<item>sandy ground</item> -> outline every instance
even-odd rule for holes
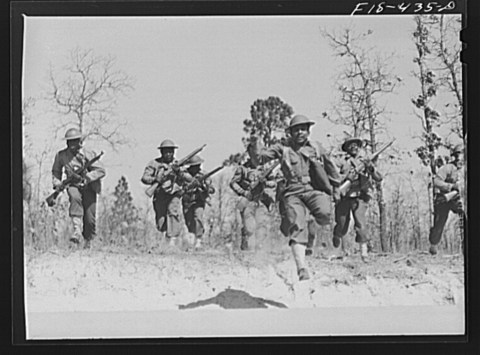
[[[313,256],[307,258],[312,278],[308,281],[298,282],[290,251],[286,248],[275,252],[233,252],[208,250],[198,251],[165,250],[161,252],[138,254],[97,250],[61,251],[51,251],[43,254],[25,256],[27,314],[46,314],[80,312],[139,312],[174,311],[179,314],[202,310],[221,311],[262,309],[266,312],[274,310],[355,309],[366,307],[398,309],[402,307],[453,307],[462,314],[464,303],[464,276],[463,257],[459,255],[438,255],[434,257],[423,253],[404,255],[392,255],[372,254],[371,263],[364,264],[356,253],[344,258],[335,258],[334,254],[316,250]]]

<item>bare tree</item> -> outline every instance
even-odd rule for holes
[[[84,50],[77,47],[70,52],[69,64],[64,67],[62,72],[56,74],[51,67],[50,72],[51,91],[47,95],[54,102],[60,113],[68,117],[69,121],[58,128],[63,128],[72,122],[78,125],[82,133],[86,137],[96,138],[107,142],[115,151],[119,145],[127,143],[128,139],[121,133],[121,129],[125,124],[118,121],[113,121],[117,104],[117,98],[121,95],[125,95],[133,89],[133,80],[124,71],[114,69],[115,59],[110,56],[96,56],[92,50]]]
[[[336,56],[341,59],[344,64],[337,78],[336,86],[340,94],[340,98],[336,110],[336,117],[331,117],[324,112],[324,116],[336,124],[346,125],[350,131],[349,135],[359,137],[365,134],[369,135],[367,141],[372,154],[378,149],[379,141],[378,136],[387,132],[383,119],[385,115],[385,107],[378,102],[379,98],[394,91],[401,79],[393,74],[393,70],[389,64],[393,54],[386,55],[365,47],[361,42],[374,32],[370,30],[364,33],[356,33],[352,30],[347,28],[339,34],[322,31],[322,35],[327,38]],[[379,210],[380,240],[382,251],[388,251],[390,245],[388,241],[386,209],[381,181],[375,184],[377,193],[376,197]]]

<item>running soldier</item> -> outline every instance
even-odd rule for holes
[[[259,182],[260,175],[265,172],[260,165],[259,161],[255,155],[251,153],[251,150],[247,150],[249,154],[249,159],[242,165],[238,166],[229,184],[232,190],[240,197],[236,208],[239,210],[242,222],[241,241],[240,250],[249,250],[249,240],[255,233],[257,225],[264,225],[266,218],[266,211],[270,209],[274,201],[262,188],[257,194],[252,191],[252,186]],[[266,176],[265,188],[275,188],[275,182],[271,176]]]
[[[438,170],[433,182],[434,186],[434,222],[429,235],[429,241],[431,245],[429,250],[430,254],[434,255],[438,253],[437,246],[441,240],[442,234],[450,211],[460,216],[462,226],[465,222],[464,202],[465,194],[465,178],[466,178],[464,166],[464,150],[462,144],[458,144],[454,148],[452,152],[453,161],[443,166]]]
[[[97,194],[101,192],[101,180],[106,174],[104,169],[98,161],[91,165],[87,162],[99,156],[92,151],[86,149],[82,146],[83,141],[81,133],[77,128],[71,128],[66,131],[65,136],[67,147],[56,154],[52,169],[52,180],[54,189],[59,189],[62,185],[62,176],[64,172],[67,179],[72,181],[66,186],[70,204],[69,213],[74,228],[74,232],[69,241],[78,246],[83,238],[84,242],[84,248],[90,248],[91,242],[96,237],[96,208]],[[84,170],[82,174],[77,173]],[[88,169],[84,169],[87,165]]]
[[[153,194],[153,204],[155,215],[156,227],[160,232],[164,232],[169,244],[173,246],[175,245],[182,231],[181,216],[181,206],[182,186],[188,182],[192,182],[192,177],[188,173],[185,167],[176,164],[175,157],[175,149],[179,148],[177,147],[172,140],[167,139],[162,142],[158,148],[160,150],[161,156],[149,162],[145,169],[141,179],[142,183],[156,187]]]
[[[360,150],[364,144],[361,139],[352,137],[345,140],[341,147],[342,150],[348,154],[347,158],[339,163],[339,167],[342,183],[349,181],[351,185],[335,204],[335,220],[336,224],[333,233],[333,244],[336,249],[340,246],[342,237],[345,236],[348,231],[351,215],[353,215],[356,236],[355,240],[360,246],[361,257],[364,262],[368,262],[368,237],[366,227],[366,214],[371,197],[372,183],[372,179],[378,182],[382,180],[382,177],[375,167],[372,161],[368,159],[363,159],[364,155]]]
[[[182,198],[183,213],[187,228],[189,232],[194,234],[195,238],[195,243],[194,247],[197,249],[201,248],[201,241],[205,230],[203,218],[204,211],[208,196],[216,192],[212,185],[212,181],[209,177],[205,179],[205,174],[200,165],[205,161],[197,155],[190,159],[187,171],[194,180],[186,186],[184,194]]]
[[[282,219],[282,223],[285,234],[289,239],[289,243],[296,264],[299,280],[306,280],[310,278],[309,272],[306,265],[305,256],[308,241],[307,222],[307,212],[309,211],[319,225],[325,225],[330,223],[331,211],[330,195],[332,194],[332,186],[338,186],[340,179],[336,166],[330,159],[327,152],[319,142],[313,142],[309,140],[311,126],[315,123],[302,115],[296,115],[291,120],[288,128],[290,136],[287,145],[275,144],[268,148],[264,147],[258,139],[252,141],[253,150],[259,158],[267,160],[280,159],[282,172],[285,178],[285,187],[283,194],[285,209]]]

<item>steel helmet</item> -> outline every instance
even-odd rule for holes
[[[173,141],[169,139],[164,139],[166,140],[162,141],[158,148],[158,149],[169,148],[178,148]]]
[[[197,155],[195,155],[190,159],[188,163],[190,166],[199,165],[204,162],[204,159]]]
[[[81,131],[76,128],[71,128],[66,131],[64,139],[68,141],[69,140],[78,139],[82,138]]]
[[[464,149],[463,144],[458,144],[453,148],[452,155],[454,155],[459,153],[463,153],[464,151]]]
[[[314,121],[310,121],[306,116],[302,115],[296,115],[291,119],[288,129],[290,129],[295,126],[303,124],[307,124],[310,126],[316,123]]]
[[[357,143],[358,146],[362,148],[363,142],[360,138],[354,137],[350,137],[346,139],[342,145],[341,148],[343,151],[347,151],[348,146],[353,143]]]

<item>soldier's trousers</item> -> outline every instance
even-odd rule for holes
[[[237,205],[237,209],[239,210],[242,222],[242,239],[247,239],[251,237],[255,233],[257,228],[257,223],[260,228],[257,233],[259,237],[266,237],[266,208],[264,204],[254,201],[250,201],[244,197],[240,197],[239,201]]]
[[[153,201],[157,229],[162,232],[166,232],[166,238],[175,238],[180,236],[182,229],[180,218],[181,208],[181,199],[178,194],[172,195],[160,191],[155,194]]]
[[[297,193],[284,197],[285,205],[285,212],[282,216],[282,229],[289,232],[284,234],[297,243],[308,244],[309,242],[309,233],[307,223],[308,220],[307,211],[308,210],[315,220],[316,223],[320,225],[325,225],[330,223],[331,211],[330,197],[325,193],[315,190],[308,191]]]
[[[334,236],[341,238],[348,232],[351,215],[353,215],[354,223],[354,227],[356,234],[355,242],[360,243],[364,243],[368,241],[366,226],[366,213],[368,206],[369,197],[365,196],[365,197],[359,196],[361,197],[346,197],[341,199],[335,206],[335,220],[336,224],[333,232]]]
[[[203,213],[204,215],[204,204],[195,204],[188,208],[184,205],[184,217],[187,228],[189,232],[194,234],[196,238],[200,238],[203,236],[204,232]]]
[[[449,213],[451,211],[457,214],[463,215],[462,205],[456,200],[450,200],[452,201],[441,203],[434,203],[434,218],[433,227],[430,229],[429,240],[432,245],[436,245],[440,242]]]
[[[97,195],[95,191],[93,191],[89,185],[81,189],[75,186],[69,186],[67,189],[70,204],[69,211],[69,217],[81,217],[83,220],[83,237],[87,240],[93,239],[96,235],[96,205]]]
[[[280,230],[283,235],[287,237],[289,236],[289,223],[288,218],[284,218],[286,211],[285,200],[279,196],[279,204],[278,206],[280,215],[282,216],[281,221]],[[317,224],[314,218],[310,217],[307,222],[307,228],[308,238],[307,247],[313,247],[315,240],[317,232]]]

